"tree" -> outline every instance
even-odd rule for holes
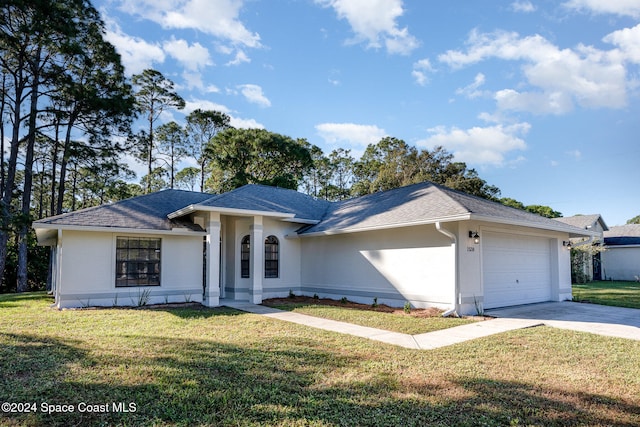
[[[639,215],[630,219],[625,223],[629,224],[640,224],[640,215]]]
[[[136,95],[136,106],[139,112],[143,114],[148,123],[148,129],[146,134],[141,134],[137,140],[139,149],[138,156],[141,160],[146,161],[148,174],[149,177],[153,176],[155,159],[154,128],[155,123],[163,111],[172,108],[180,110],[185,107],[185,102],[183,98],[178,95],[174,88],[174,83],[170,80],[166,78],[158,71],[151,69],[146,69],[140,74],[134,75],[132,79],[134,85],[137,89]],[[151,192],[151,186],[152,180],[148,179],[146,181],[146,193]]]
[[[186,167],[178,172],[175,177],[176,185],[179,188],[185,189],[190,191],[194,191],[196,184],[199,180],[200,176],[200,169],[193,167]]]
[[[500,201],[499,202],[506,206],[512,207],[518,209],[525,210],[525,208],[524,204],[512,198],[502,198],[498,200]]]
[[[526,211],[537,214],[544,217],[551,218],[557,218],[562,217],[562,213],[554,210],[550,206],[536,205],[529,205],[525,207]]]
[[[210,159],[207,153],[206,147],[214,136],[223,130],[230,128],[230,117],[224,113],[217,111],[205,111],[200,109],[196,109],[187,116],[186,132],[188,136],[188,143],[186,148],[189,155],[195,159],[200,168],[200,191],[204,191],[205,175],[206,168]]]
[[[480,178],[474,169],[467,169],[465,162],[452,162],[453,156],[442,147],[436,147],[431,151],[410,146],[400,139],[385,136],[380,142],[368,146],[360,160],[354,163],[354,182],[351,192],[356,196],[382,191],[424,181],[429,181],[477,196],[493,200],[500,192],[498,188],[490,185]]]
[[[84,126],[84,132],[105,131],[116,121],[122,122],[128,111],[119,116],[113,112],[127,106],[126,97],[105,96],[104,87],[115,82],[121,88],[127,88],[119,58],[113,47],[103,40],[104,26],[96,9],[86,0],[45,0],[34,2],[8,0],[0,3],[0,71],[3,77],[2,94],[2,131],[4,135],[5,113],[13,127],[10,140],[11,146],[6,170],[3,163],[0,239],[0,271],[4,271],[10,232],[15,231],[18,241],[17,260],[17,290],[26,291],[28,270],[27,262],[28,252],[32,251],[29,241],[32,196],[35,163],[40,162],[41,171],[36,186],[40,186],[40,211],[44,212],[43,186],[47,183],[51,188],[50,207],[54,206],[56,164],[59,160],[58,131],[66,125],[69,134],[76,124],[97,111],[106,112],[91,124]],[[51,156],[39,157],[35,153],[37,137],[51,130],[55,135],[47,140],[54,145]],[[18,155],[22,160],[23,170],[17,171]],[[42,162],[47,157],[54,164],[49,168]],[[18,171],[22,174],[20,190],[17,179]],[[42,120],[46,114],[53,119],[48,122]],[[52,179],[44,179],[48,168]],[[81,105],[89,108],[75,108]]]
[[[290,137],[260,129],[235,129],[231,128],[219,133],[211,140],[206,149],[208,155],[221,173],[213,189],[220,192],[228,191],[246,184],[254,183],[292,189],[297,189],[299,184],[312,165],[312,160],[309,150],[305,147],[309,144],[303,140],[294,140]]]
[[[184,129],[180,127],[177,123],[172,121],[159,127],[157,130],[158,152],[162,155],[169,171],[169,188],[174,189],[175,175],[177,163],[185,157],[187,153],[186,144],[186,133]]]
[[[167,172],[164,168],[158,167],[152,171],[151,175],[146,175],[142,177],[140,182],[142,187],[145,188],[147,193],[152,192],[159,191],[167,187],[166,176],[167,178]]]

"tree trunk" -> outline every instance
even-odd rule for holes
[[[67,167],[70,156],[71,132],[74,124],[77,117],[76,113],[72,113],[69,119],[69,123],[67,125],[67,131],[66,131],[62,157],[60,165],[60,172],[58,190],[58,195],[56,215],[62,214],[63,208],[65,185]]]
[[[30,113],[28,123],[28,133],[24,167],[24,182],[22,198],[22,215],[18,235],[18,258],[17,281],[17,292],[26,292],[28,288],[27,266],[28,256],[28,234],[31,223],[31,219],[30,210],[33,178],[33,168],[34,150],[36,135],[36,131],[37,107],[39,95],[39,81],[40,77],[39,70],[41,48],[38,48],[36,56],[37,61],[34,61],[32,69],[33,73],[33,83],[30,96]]]
[[[8,248],[9,237],[12,220],[12,215],[10,209],[11,203],[13,199],[15,179],[19,150],[20,134],[19,132],[22,121],[21,112],[21,101],[23,96],[25,84],[21,76],[14,77],[15,87],[14,93],[15,97],[14,101],[13,110],[14,117],[12,134],[11,147],[4,190],[0,204],[0,285],[3,282]]]
[[[59,146],[59,120],[57,117],[55,120],[55,127],[54,144],[52,152],[51,182],[50,195],[51,198],[50,203],[50,214],[54,215],[58,214],[56,207],[56,177],[57,161]]]

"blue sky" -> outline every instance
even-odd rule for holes
[[[426,149],[440,144],[480,173],[481,177],[502,190],[502,195],[529,204],[548,205],[566,215],[601,213],[609,226],[621,224],[640,213],[640,0],[530,0],[437,2],[414,0],[94,0],[108,28],[107,37],[119,51],[129,75],[154,67],[173,81],[188,105],[182,112],[170,112],[162,119],[183,122],[185,115],[197,107],[227,112],[235,127],[258,127],[297,138],[304,138],[328,152],[337,147],[349,148],[357,158],[367,145],[389,135]],[[135,166],[141,177],[144,166]]]

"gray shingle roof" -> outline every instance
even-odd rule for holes
[[[604,239],[605,245],[611,246],[630,245],[640,245],[640,224],[629,224],[621,226],[612,226],[609,230],[604,232]]]
[[[294,190],[280,188],[254,184],[250,184],[222,194],[212,197],[205,201],[197,204],[197,206],[226,208],[268,212],[294,214],[296,219],[318,221],[322,218],[330,203],[322,200],[317,200],[312,197]]]
[[[570,225],[580,228],[587,229],[592,227],[596,222],[600,221],[604,230],[607,230],[608,228],[602,219],[600,214],[593,214],[589,215],[578,215],[567,217],[555,218],[555,220]]]
[[[347,232],[420,223],[461,219],[475,219],[518,224],[545,229],[564,230],[577,236],[583,235],[583,230],[541,216],[476,197],[428,182],[412,185],[339,202],[329,202],[315,199],[298,191],[260,185],[247,185],[224,194],[213,196],[209,194],[176,190],[166,190],[109,204],[35,221],[34,228],[41,224],[68,226],[104,227],[157,230],[169,230],[177,228],[201,230],[198,226],[185,219],[169,219],[168,215],[189,207],[196,211],[200,208],[221,208],[291,214],[301,222],[314,221],[319,223],[300,229],[299,234],[342,232]]]
[[[580,233],[579,229],[559,223],[551,219],[457,191],[428,182],[420,183],[331,204],[322,221],[318,224],[307,228],[300,233],[304,234],[322,232],[343,232],[414,223],[423,223],[449,219],[471,217],[478,219],[499,220],[512,223],[527,224],[533,227],[558,230],[565,229],[569,232]]]
[[[176,228],[183,228],[196,230],[200,227],[186,221],[167,219],[168,214],[188,205],[201,202],[212,197],[210,194],[177,190],[164,190],[158,192],[132,198],[108,204],[67,213],[33,222],[35,228],[39,224],[46,224],[66,226],[106,227],[123,228],[161,230],[170,230]]]

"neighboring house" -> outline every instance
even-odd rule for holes
[[[376,298],[378,302],[402,307],[408,300],[414,307],[433,306],[463,314],[474,314],[488,308],[571,299],[571,288],[568,244],[570,238],[593,237],[593,232],[426,182],[339,202],[320,201],[296,191],[251,184],[217,196],[171,189],[37,221],[33,224],[40,244],[54,246],[54,298],[57,307],[102,306],[194,301],[217,307],[222,298],[258,303],[267,298],[288,296],[289,292],[370,303]]]
[[[602,253],[603,275],[606,280],[615,280],[640,281],[640,224],[629,224],[621,226],[612,226],[609,230],[604,232],[604,240],[606,251]]]
[[[556,220],[572,226],[595,232],[595,236],[587,238],[571,238],[572,247],[577,247],[589,245],[596,248],[602,244],[603,240],[603,233],[609,229],[600,214],[593,214],[591,215],[578,215],[567,217],[555,218]],[[580,282],[596,280],[602,280],[602,274],[601,251],[597,250],[587,250],[582,252],[575,252],[573,256],[577,258],[572,260],[572,266],[574,270],[580,270],[572,272],[574,276],[580,275]]]

